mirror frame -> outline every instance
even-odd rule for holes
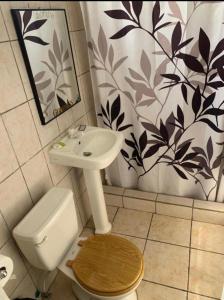
[[[40,119],[42,125],[45,125],[52,121],[72,107],[81,101],[80,90],[78,82],[78,78],[73,54],[71,41],[67,17],[65,9],[11,9],[11,12],[17,35],[20,47],[26,68],[28,76],[34,97],[38,112]],[[20,29],[20,26],[17,14],[22,11],[60,11],[64,12],[65,16],[66,26],[68,35],[69,43],[68,47],[70,47],[71,51],[71,60],[73,65],[75,78],[76,78],[78,94],[78,100],[67,108],[66,108],[60,113],[55,116],[53,116],[50,120],[46,121],[44,117],[40,102],[40,100],[36,86],[33,73],[28,54],[24,40],[23,35]]]

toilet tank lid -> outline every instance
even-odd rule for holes
[[[57,187],[54,187],[48,191],[38,202],[28,213],[14,229],[13,232],[14,237],[22,239],[29,239],[37,241],[40,237],[42,231],[57,213],[59,209],[66,205],[66,204],[73,195],[72,191],[70,189],[66,189]]]

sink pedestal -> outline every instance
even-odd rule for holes
[[[90,203],[91,209],[93,215],[93,219],[95,226],[95,233],[98,234],[105,234],[110,232],[112,227],[110,222],[109,222],[107,213],[102,184],[101,178],[99,170],[94,170],[84,169],[84,175],[88,193],[90,199]]]

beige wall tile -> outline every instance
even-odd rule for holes
[[[188,207],[181,206],[177,205],[174,205],[162,203],[157,202],[156,205],[156,212],[159,214],[165,215],[182,218],[187,219],[191,219],[192,217],[192,208]]]
[[[222,203],[215,202],[211,201],[199,200],[194,200],[194,207],[197,208],[205,209],[210,210],[224,212],[224,204]]]
[[[7,41],[9,40],[8,34],[4,23],[3,16],[0,8],[0,42]]]
[[[11,174],[18,168],[18,164],[12,147],[11,145],[1,117],[0,118],[0,147],[1,151],[0,160],[0,182],[4,180],[5,178]]]
[[[12,175],[3,182],[0,186],[0,209],[6,221],[11,230],[24,216],[32,207],[32,202],[24,180],[20,170],[18,170]]]
[[[103,187],[104,193],[116,195],[123,195],[124,193],[124,188],[120,187],[105,185],[103,185]]]
[[[58,117],[57,118],[58,125],[59,127],[59,131],[62,132],[69,128],[70,127],[71,127],[74,121],[73,118],[73,114],[71,109],[69,109]]]
[[[59,135],[59,130],[56,119],[52,120],[52,121],[45,125],[42,125],[39,117],[35,101],[34,100],[30,100],[29,103],[30,107],[34,120],[41,143],[43,147],[47,145],[49,143],[55,138]]]
[[[25,90],[26,96],[28,100],[33,98],[34,97],[33,94],[28,76],[24,62],[24,60],[22,54],[18,41],[13,41],[11,44],[15,57],[16,61],[20,74],[23,84]]]
[[[193,199],[189,198],[173,196],[162,194],[158,194],[157,201],[160,202],[174,204],[186,206],[192,207],[193,205]]]
[[[78,79],[80,90],[81,95],[81,99],[84,101],[85,105],[85,111],[87,111],[91,110],[94,106],[94,98],[92,89],[92,85],[91,81],[90,72],[87,72],[79,77]]]
[[[77,73],[79,75],[80,75],[89,70],[89,62],[88,57],[87,44],[85,32],[84,30],[81,31],[73,32],[70,34],[71,38],[74,56]]]
[[[189,246],[190,242],[191,226],[191,222],[192,221],[183,219],[160,215],[155,214],[153,217],[152,222],[150,227],[150,231],[148,237],[150,239],[173,244],[185,246]]]
[[[127,197],[123,197],[123,199],[124,207],[127,208],[139,210],[144,211],[150,212],[154,213],[155,211],[155,203],[154,201],[150,201],[141,199]]]
[[[43,149],[44,153],[47,163],[51,176],[52,180],[54,184],[55,185],[59,183],[69,171],[70,169],[71,168],[67,167],[64,166],[51,163],[50,164],[49,155],[48,153],[51,148],[51,144]]]
[[[17,36],[15,31],[14,24],[12,18],[10,9],[17,9],[28,8],[28,1],[1,1],[0,3],[4,20],[5,24],[6,24],[7,30],[9,34],[10,39],[13,40],[17,39]]]
[[[12,259],[14,264],[13,269],[13,274],[17,275],[15,280],[9,280],[7,284],[6,284],[4,288],[7,294],[9,295],[13,294],[12,293],[27,273],[27,271],[24,264],[22,259],[18,251],[18,249],[13,240],[9,240],[6,245],[2,248],[0,250],[0,254],[8,256]]]
[[[29,1],[28,4],[29,8],[39,9],[42,8],[40,9],[45,9],[50,8],[50,1]]]
[[[224,254],[224,226],[198,222],[193,221],[192,228],[192,230],[191,247],[208,251],[211,251],[219,253]]]
[[[87,115],[85,115],[87,114],[83,115],[80,119],[75,122],[75,126],[84,125],[88,124]]]
[[[33,299],[35,296],[36,287],[35,287],[31,278],[28,273],[25,277],[12,294],[11,297],[12,299],[19,298],[28,298],[28,297]]]
[[[3,115],[3,119],[11,140],[18,159],[20,164],[20,165],[24,163],[32,157],[36,153],[40,150],[41,146],[38,137],[37,133],[29,107],[27,103],[14,109],[8,112]]]
[[[157,196],[157,194],[155,193],[146,192],[132,189],[125,189],[124,194],[124,196],[138,198],[142,199],[155,201]]]
[[[143,212],[129,209],[119,208],[119,209],[115,217],[113,225],[112,232],[126,235],[130,235],[135,237],[146,238],[148,233],[149,228],[152,216],[152,214],[147,212]]]
[[[87,113],[88,124],[91,126],[96,126],[97,128],[97,121],[95,109],[93,109]]]
[[[105,193],[104,195],[107,206],[108,205],[120,207],[124,207],[123,206],[122,196],[118,195],[108,194]]]
[[[203,251],[191,249],[191,254],[190,268],[189,287],[189,291],[192,292],[215,298],[220,299],[223,291],[224,273],[224,267],[220,267],[224,265],[224,256],[219,254],[211,253]]]
[[[85,111],[84,101],[82,99],[81,101],[75,104],[72,108],[73,118],[74,122],[78,121],[78,120],[84,116],[86,112]]]
[[[26,101],[26,96],[22,84],[17,67],[15,61],[11,47],[9,42],[4,43],[0,43],[0,72],[1,76],[0,85],[1,94],[0,109],[0,114]]]
[[[1,214],[0,215],[0,249],[10,238],[10,233],[4,220]]]
[[[150,300],[186,300],[186,292],[167,287],[152,283],[146,282],[147,281],[142,281],[137,291],[138,296],[139,300],[149,300],[149,294],[150,296]]]
[[[84,28],[84,26],[79,1],[51,1],[51,8],[61,8],[66,9],[66,13],[68,21],[69,29],[71,31],[79,30]]]
[[[198,221],[215,224],[224,225],[224,213],[221,212],[209,211],[210,210],[196,209],[194,207],[193,212],[193,220]]]
[[[52,182],[47,165],[45,159],[45,158],[42,152],[40,152],[30,160],[22,167],[22,171],[25,179],[33,201],[35,203],[40,200],[40,199],[52,186]]]
[[[146,248],[144,253],[145,269],[144,279],[154,282],[185,290],[187,289],[188,275],[189,251],[190,249],[174,245],[165,244],[157,242],[147,241]]]

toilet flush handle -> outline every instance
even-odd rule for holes
[[[44,236],[44,237],[41,242],[35,244],[36,247],[41,247],[42,244],[47,240],[47,236]]]

